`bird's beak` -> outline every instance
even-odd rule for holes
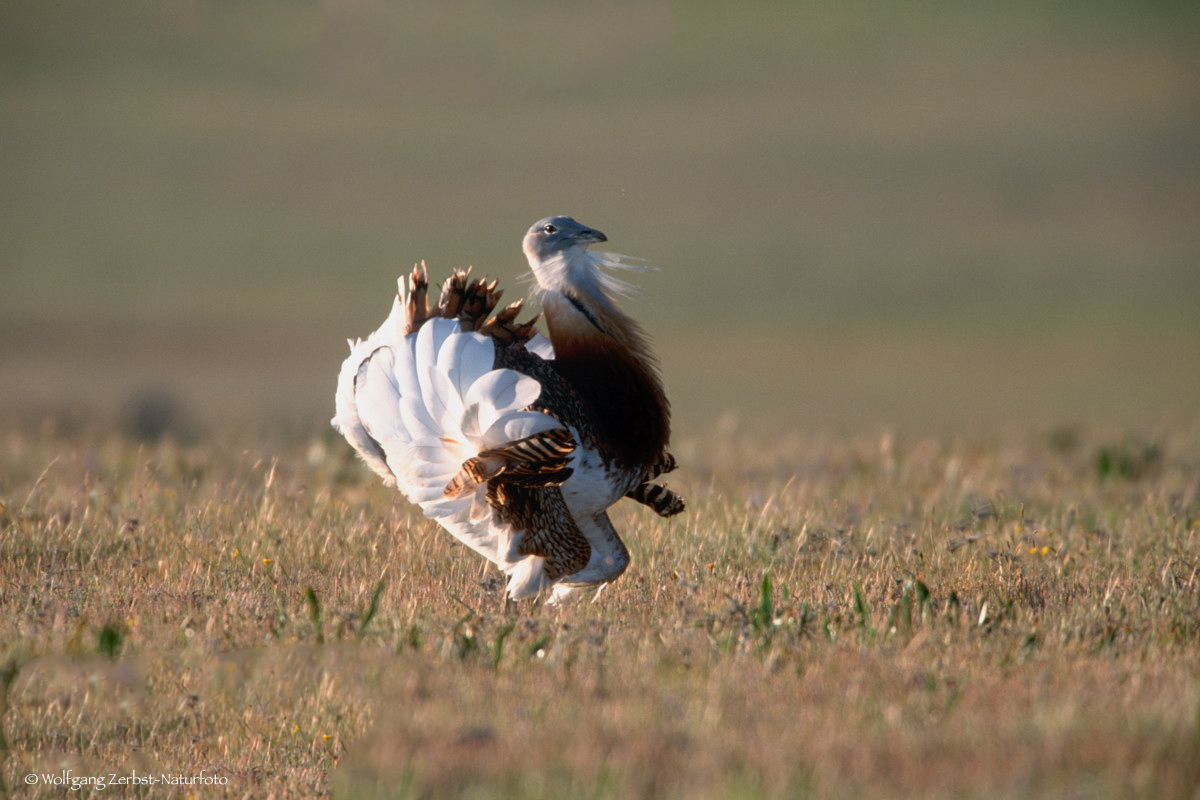
[[[592,229],[585,229],[574,235],[574,239],[579,242],[584,244],[588,244],[596,242],[607,242],[607,237],[602,232]]]

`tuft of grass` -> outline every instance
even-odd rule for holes
[[[760,584],[758,605],[754,608],[751,617],[751,625],[758,634],[767,634],[773,629],[775,617],[774,612],[772,586],[769,573],[764,573]]]
[[[115,624],[110,622],[105,624],[100,630],[98,634],[97,649],[101,655],[114,659],[119,655],[124,637],[120,627]]]
[[[377,584],[371,597],[367,608],[362,615],[357,627],[356,634],[356,639],[361,640],[371,622],[374,618],[378,611],[380,598],[383,593],[385,586],[385,581],[381,579]]]
[[[307,587],[304,596],[308,611],[309,619],[312,625],[315,640],[317,644],[324,644],[325,641],[321,616],[320,604],[315,592],[312,587]]]

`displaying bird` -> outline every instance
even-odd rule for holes
[[[508,575],[507,595],[516,601],[543,593],[555,604],[580,587],[601,587],[620,576],[629,564],[629,553],[605,511],[622,497],[631,497],[666,517],[684,511],[682,499],[653,480],[676,466],[669,452],[670,410],[649,344],[640,327],[616,306],[613,296],[628,293],[630,286],[605,270],[638,267],[613,254],[588,252],[588,246],[608,238],[568,217],[556,216],[535,223],[522,240],[550,338],[535,331],[537,317],[519,324],[520,300],[493,314],[501,295],[496,284],[458,270],[447,279],[436,304],[429,304],[425,263],[414,268],[406,291],[402,278],[390,315],[367,339],[354,341],[337,379],[335,426],[386,484],[396,487],[453,536],[500,567]]]

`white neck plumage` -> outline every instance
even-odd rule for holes
[[[536,263],[531,263],[556,354],[562,345],[570,358],[578,348],[621,349],[626,357],[644,364],[647,370],[654,371],[654,358],[640,328],[634,320],[620,310],[613,301],[613,295],[631,295],[634,287],[606,272],[603,268],[628,269],[646,269],[639,265],[627,263],[614,254],[588,252],[585,245],[564,250]]]
[[[632,262],[617,254],[589,252],[584,244],[562,250],[544,259],[530,259],[530,264],[540,292],[554,292],[589,296],[602,305],[613,308],[612,296],[628,296],[634,292],[634,286],[608,273],[605,269],[645,270],[649,268]]]

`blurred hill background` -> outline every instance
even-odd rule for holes
[[[137,404],[206,425],[286,420],[320,430],[332,412],[333,383],[349,337],[367,335],[387,314],[396,276],[424,258],[434,277],[469,264],[522,294],[520,237],[536,218],[567,213],[608,233],[612,250],[644,258],[662,270],[637,277],[645,293],[628,307],[657,340],[681,435],[714,425],[758,430],[988,430],[1004,425],[1146,424],[1200,409],[1200,9],[1186,2],[843,3],[452,2],[145,0],[61,4],[5,0],[0,16],[0,412],[10,424],[47,416],[114,416]]]

